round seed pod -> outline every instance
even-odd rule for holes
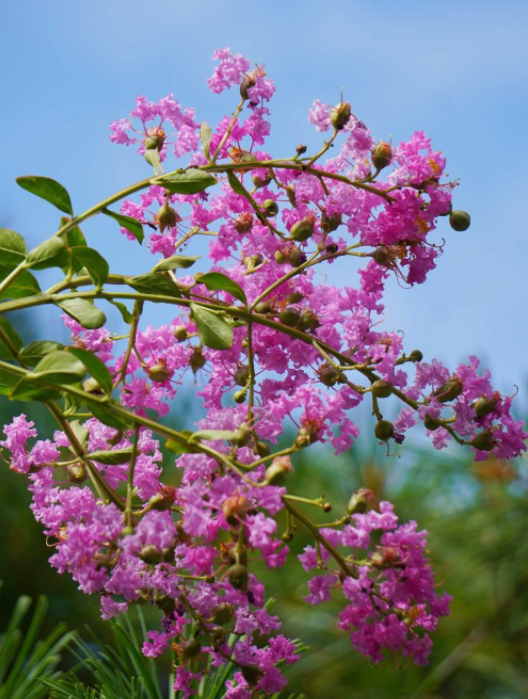
[[[262,314],[266,314],[271,312],[272,311],[272,307],[270,303],[266,301],[262,301],[257,304],[254,309],[256,313]]]
[[[85,466],[81,462],[77,462],[70,465],[66,468],[68,475],[68,479],[71,483],[78,484],[82,484],[87,480],[88,476],[87,470]]]
[[[380,420],[376,423],[374,431],[376,438],[382,441],[388,441],[394,434],[394,426],[390,421],[386,420]]]
[[[456,210],[451,212],[449,216],[449,221],[450,225],[455,231],[462,232],[468,229],[470,226],[471,221],[470,216],[468,213],[462,210]]]
[[[315,216],[306,216],[301,220],[297,222],[291,227],[290,232],[291,238],[297,242],[303,242],[307,240],[312,236],[314,230]]]
[[[423,359],[423,354],[420,350],[414,349],[409,355],[409,359],[414,362],[421,362]]]
[[[216,624],[222,626],[229,623],[233,618],[235,610],[231,604],[225,603],[221,603],[214,609],[211,616],[211,620]]]
[[[272,199],[266,199],[262,205],[263,208],[267,216],[272,217],[276,216],[279,210],[277,203]]]
[[[241,390],[237,391],[233,394],[233,398],[234,400],[237,404],[241,404],[245,402],[247,394],[247,390],[248,389],[244,388]]]
[[[483,451],[490,451],[496,446],[496,441],[494,440],[492,432],[488,431],[477,434],[470,442],[471,446],[478,450]]]
[[[318,318],[316,314],[310,309],[304,309],[301,314],[298,328],[304,331],[312,331],[321,326]]]
[[[249,576],[248,569],[243,565],[239,563],[234,563],[229,569],[227,574],[229,582],[235,589],[243,591],[247,591],[248,584],[249,580]]]
[[[392,385],[388,381],[380,379],[372,383],[371,388],[372,394],[377,398],[385,398],[389,397],[392,393]]]
[[[339,378],[338,372],[329,364],[325,364],[320,367],[317,372],[320,380],[325,386],[330,387],[334,386],[338,382]]]
[[[147,373],[150,379],[158,383],[162,383],[170,379],[172,375],[172,371],[162,362],[158,362],[148,369]]]
[[[274,258],[277,263],[281,265],[286,263],[288,261],[288,257],[280,250],[276,250],[274,254]]]
[[[178,342],[182,342],[186,340],[188,337],[188,332],[185,326],[179,325],[180,326],[175,326],[173,330],[173,335]]]
[[[152,565],[159,564],[162,560],[163,556],[162,552],[158,550],[156,546],[151,544],[145,546],[141,549],[139,557],[146,563]]]
[[[385,266],[390,262],[390,256],[388,251],[386,247],[382,246],[376,248],[372,254],[372,257],[376,263]]]
[[[281,310],[278,317],[279,317],[280,322],[289,327],[296,327],[299,323],[301,315],[297,309],[291,308],[286,308]]]

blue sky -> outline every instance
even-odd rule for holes
[[[454,206],[470,211],[473,225],[466,233],[454,233],[443,220],[437,237],[447,237],[446,252],[426,284],[406,291],[391,283],[386,298],[386,328],[405,330],[407,348],[419,347],[427,358],[441,358],[453,365],[469,354],[478,353],[494,373],[499,387],[508,392],[513,383],[525,384],[528,362],[526,355],[526,295],[528,232],[525,216],[526,198],[528,88],[528,2],[445,1],[333,0],[242,1],[118,0],[27,0],[18,3],[6,0],[0,14],[0,58],[4,69],[1,83],[0,148],[3,155],[0,171],[0,226],[16,229],[34,243],[52,235],[58,222],[56,210],[16,187],[14,178],[25,173],[53,176],[68,188],[78,212],[148,174],[145,163],[129,148],[115,146],[108,141],[108,123],[129,113],[137,93],[156,99],[172,91],[183,105],[197,107],[198,118],[213,123],[232,109],[237,95],[213,96],[204,81],[212,73],[211,51],[226,45],[265,65],[278,86],[272,106],[273,125],[272,150],[276,155],[289,154],[298,141],[316,145],[319,137],[306,120],[307,109],[316,97],[335,104],[342,85],[354,111],[379,138],[407,139],[416,128],[426,131],[447,156],[449,175],[461,179]],[[91,220],[83,227],[92,245],[108,255],[116,272],[139,273],[152,263],[151,254],[122,239],[112,221]],[[59,330],[57,316],[49,308],[40,314],[51,335]],[[349,284],[356,274],[342,264],[332,282]],[[156,307],[151,318],[156,322],[170,321],[166,311]]]

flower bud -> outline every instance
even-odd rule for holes
[[[482,451],[492,451],[496,444],[496,442],[493,437],[493,433],[489,431],[478,433],[470,442],[470,445],[476,449]]]
[[[182,342],[186,340],[188,337],[188,332],[186,327],[181,325],[173,327],[173,335],[178,342]]]
[[[233,398],[234,400],[237,404],[241,404],[245,402],[247,394],[247,388],[243,388],[242,390],[237,391],[233,394]]]
[[[312,236],[314,229],[315,218],[313,215],[309,215],[294,224],[291,228],[290,232],[291,238],[297,242],[303,242],[307,240]]]
[[[385,398],[389,397],[392,393],[392,386],[388,381],[384,380],[378,380],[372,383],[371,388],[372,394],[377,398]]]
[[[409,355],[409,359],[414,362],[421,362],[423,358],[423,354],[420,350],[414,349]]]
[[[159,551],[156,546],[151,544],[143,547],[140,552],[139,556],[141,560],[148,564],[152,565],[159,564],[162,560],[163,557],[162,552]]]
[[[158,492],[149,499],[148,507],[152,510],[159,511],[169,510],[172,506],[174,502],[176,494],[176,489],[172,486],[162,486]]]
[[[456,210],[451,212],[449,216],[449,222],[452,228],[456,231],[461,232],[467,230],[470,226],[470,215],[466,212],[462,210]]]
[[[240,86],[240,95],[244,100],[248,100],[249,98],[248,90],[256,85],[255,79],[250,75],[245,74],[242,79]]]
[[[498,402],[498,397],[494,395],[491,399],[487,399],[485,396],[481,396],[476,402],[474,406],[477,418],[482,418],[494,411],[496,406]]]
[[[257,254],[250,256],[244,257],[243,262],[244,266],[249,270],[253,270],[262,263],[264,259],[262,255]]]
[[[200,347],[195,347],[193,351],[189,360],[189,364],[192,370],[193,374],[196,374],[198,370],[204,367],[206,360]]]
[[[338,372],[329,364],[322,364],[317,371],[320,380],[325,386],[330,387],[334,386],[338,382],[339,378]]]
[[[299,311],[293,308],[286,308],[281,310],[278,316],[281,323],[290,327],[296,327],[299,323],[300,319],[300,315]]]
[[[374,430],[376,438],[382,441],[388,441],[394,434],[394,426],[390,421],[381,419],[377,422]]]
[[[374,166],[378,171],[381,170],[389,165],[392,159],[392,152],[391,145],[384,141],[380,140],[373,148],[371,151],[371,159]]]
[[[269,445],[266,442],[258,440],[254,446],[254,451],[259,457],[263,458],[270,455],[271,449]]]
[[[202,647],[198,639],[191,639],[180,644],[179,648],[183,662],[192,660],[196,658],[200,655]]]
[[[173,228],[177,222],[181,221],[181,218],[174,208],[167,203],[160,207],[157,213],[157,219],[159,226],[160,232],[163,233],[166,228]]]
[[[243,234],[248,232],[252,229],[254,221],[253,216],[250,212],[243,212],[236,217],[233,224],[235,229],[239,234]]]
[[[146,150],[150,150],[157,149],[158,151],[162,149],[164,143],[165,137],[165,130],[161,127],[152,127],[147,130],[146,137],[144,141],[144,145]]]
[[[347,505],[347,512],[349,515],[365,513],[369,507],[374,501],[375,497],[373,491],[365,488],[362,488],[352,494]]]
[[[228,624],[233,618],[235,612],[235,608],[231,604],[227,603],[220,603],[213,611],[211,617],[211,621],[216,624],[222,626]]]
[[[256,313],[262,314],[266,314],[271,312],[272,311],[272,307],[270,303],[266,301],[262,301],[257,304],[254,309]]]
[[[442,426],[442,421],[436,418],[435,418],[428,414],[427,413],[424,419],[424,425],[428,430],[433,431],[437,430],[438,428]]]
[[[281,265],[286,263],[288,261],[288,257],[285,255],[283,251],[279,250],[276,250],[274,254],[274,258],[277,263]]]
[[[329,216],[323,211],[321,218],[321,228],[323,233],[327,234],[336,230],[342,223],[342,215],[340,212],[332,214]]]
[[[301,155],[307,152],[307,146],[300,144],[296,147],[296,151],[298,155]]]
[[[307,258],[304,252],[298,248],[294,248],[289,252],[288,260],[293,267],[299,267],[307,261]]]
[[[346,125],[349,121],[351,116],[351,106],[349,102],[342,102],[335,106],[331,111],[330,119],[332,124],[334,128],[338,130],[342,130]]]
[[[248,666],[242,666],[240,670],[242,675],[244,679],[250,686],[254,686],[260,680],[264,673],[255,665],[250,665]]]
[[[157,383],[163,383],[170,379],[172,375],[172,371],[168,368],[164,362],[160,360],[147,370],[147,374],[151,380]]]
[[[289,456],[281,456],[273,459],[271,465],[266,469],[265,480],[267,485],[283,486],[288,475],[293,469],[291,461]]]
[[[298,303],[304,299],[306,297],[303,293],[296,291],[290,293],[285,297],[285,301],[286,305],[290,305]]]
[[[316,329],[321,325],[317,316],[312,310],[308,308],[303,310],[301,314],[300,320],[298,326],[300,330],[305,331],[312,331]]]
[[[279,210],[277,203],[272,199],[266,199],[262,206],[267,216],[271,217],[275,217]]]
[[[287,543],[293,540],[294,536],[293,532],[292,531],[288,529],[281,536],[281,540]]]
[[[390,257],[389,252],[385,246],[381,246],[376,248],[372,254],[372,257],[376,263],[385,266],[387,266],[390,261]]]
[[[95,395],[104,395],[104,391],[101,387],[98,381],[92,377],[91,377],[84,381],[82,385],[85,392]]]
[[[240,590],[244,592],[247,591],[249,579],[249,575],[248,570],[245,566],[239,563],[236,563],[230,567],[227,574],[229,582],[235,589]]]
[[[308,425],[305,425],[300,427],[296,438],[294,444],[297,448],[304,448],[314,443],[318,439],[316,430],[312,427]]]
[[[245,497],[241,495],[235,494],[226,499],[223,504],[222,509],[226,522],[232,527],[236,527],[240,525],[240,521],[245,515],[248,503]]]
[[[433,396],[435,396],[438,402],[443,403],[453,400],[461,394],[463,390],[463,382],[456,376],[449,379],[441,386],[433,392]]]
[[[71,483],[77,484],[81,484],[86,481],[88,475],[86,467],[80,461],[70,465],[66,469],[68,474],[68,478]]]
[[[261,188],[270,184],[272,180],[272,178],[270,174],[268,174],[264,177],[260,177],[262,176],[256,174],[252,176],[252,180],[254,184],[257,189]]]
[[[235,372],[234,377],[235,383],[240,386],[246,386],[249,378],[249,371],[248,366],[240,365]]]

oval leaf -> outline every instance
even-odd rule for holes
[[[37,176],[23,176],[16,179],[17,183],[24,189],[46,200],[56,206],[60,211],[73,216],[73,211],[70,197],[67,191],[61,184],[50,178]]]
[[[113,412],[109,404],[104,406],[95,401],[87,401],[91,411],[96,418],[101,422],[106,425],[122,431],[131,429],[134,423],[125,419],[124,417]]]
[[[55,350],[45,355],[36,366],[31,376],[32,380],[41,379],[47,383],[58,384],[64,384],[75,383],[83,379],[86,374],[86,368],[83,362],[78,359],[73,353],[63,350]]]
[[[31,366],[36,366],[41,359],[49,353],[63,348],[63,345],[57,342],[44,340],[45,341],[35,341],[30,343],[20,352],[20,356],[24,361],[27,364]]]
[[[156,295],[164,295],[180,297],[181,292],[178,286],[169,278],[162,274],[150,273],[141,276],[133,277],[127,279],[127,284],[140,293],[144,293]]]
[[[200,257],[191,257],[179,255],[175,255],[162,260],[156,264],[152,271],[154,272],[169,271],[178,268],[183,268],[185,269],[191,267],[194,263],[200,259]]]
[[[25,242],[21,235],[12,230],[1,228],[0,231],[0,267],[9,270],[13,269],[26,260],[27,249]]]
[[[229,440],[235,439],[239,436],[239,432],[224,430],[203,430],[193,433],[190,439],[193,441],[202,440],[210,441]]]
[[[55,237],[46,240],[28,253],[27,260],[27,265],[36,269],[44,269],[56,266],[61,266],[65,261],[63,254],[66,250],[64,243],[60,237]]]
[[[97,329],[103,326],[106,321],[106,317],[103,312],[87,300],[82,298],[74,298],[55,302],[57,306],[61,308],[68,315],[78,322],[83,328],[90,329]]]
[[[98,383],[101,388],[106,394],[110,394],[112,390],[112,377],[106,365],[101,361],[97,355],[90,351],[85,349],[70,347],[66,350],[82,362],[89,373]]]
[[[1,316],[0,317],[0,328],[2,332],[0,332],[0,358],[4,359],[8,358],[9,359],[13,357],[13,353],[11,345],[17,353],[21,350],[23,343],[22,339],[8,320]]]
[[[129,462],[133,452],[133,448],[126,448],[126,449],[98,451],[90,453],[87,457],[90,459],[106,465],[117,465]]]
[[[200,134],[203,146],[203,151],[205,155],[208,160],[210,159],[210,144],[212,133],[210,126],[204,121],[201,125],[200,130]]]
[[[24,297],[36,295],[42,292],[37,280],[30,272],[24,271],[16,277],[0,295],[0,300],[24,298]]]
[[[232,296],[247,305],[247,299],[244,291],[240,285],[222,273],[216,272],[212,272],[201,275],[198,281],[199,284],[203,284],[211,291],[217,291],[219,290],[228,292]]]
[[[136,219],[132,217],[110,211],[109,209],[103,209],[101,212],[118,222],[120,226],[124,228],[132,234],[140,244],[143,242],[144,234],[142,224]]]
[[[20,380],[18,375],[10,372],[4,369],[0,369],[0,395],[10,395],[17,384]]]
[[[70,248],[73,259],[80,265],[80,268],[84,267],[87,271],[92,279],[95,287],[99,290],[104,284],[108,278],[109,270],[109,264],[99,252],[91,248],[82,246]]]
[[[198,193],[213,185],[217,184],[217,180],[208,173],[196,168],[191,168],[187,170],[179,170],[151,180],[151,184],[161,186],[170,191],[168,192],[188,195]]]
[[[228,349],[232,346],[233,340],[233,329],[219,316],[196,304],[191,304],[192,317],[197,327],[200,338],[203,344],[210,348],[219,350]]]
[[[10,393],[9,396],[11,400],[30,401],[38,401],[43,402],[60,400],[61,392],[50,388],[41,386],[29,378],[24,378],[19,381]]]

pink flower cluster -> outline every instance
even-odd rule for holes
[[[153,429],[119,430],[94,419],[71,423],[88,454],[105,451],[106,458],[79,459],[64,431],[29,446],[37,431],[22,415],[4,430],[13,469],[28,476],[33,512],[56,547],[50,564],[73,577],[83,592],[99,595],[104,618],[120,615],[133,602],[155,604],[163,615],[159,630],[151,630],[143,652],[154,658],[171,646],[178,653],[175,687],[186,697],[194,692],[210,657],[215,666],[232,660],[238,669],[228,686],[226,699],[251,699],[256,693],[275,694],[286,684],[281,668],[297,660],[294,643],[277,633],[281,622],[265,609],[265,589],[257,577],[259,564],[278,569],[287,558],[290,530],[280,535],[275,517],[285,506],[295,514],[283,484],[297,452],[316,442],[329,442],[337,454],[348,450],[360,431],[349,415],[366,398],[372,401],[378,441],[400,444],[409,428],[421,420],[438,450],[454,440],[471,446],[478,460],[491,454],[510,459],[525,450],[526,431],[510,416],[511,399],[493,390],[488,372],[479,375],[476,357],[452,372],[435,359],[426,363],[417,349],[406,355],[400,333],[381,328],[384,285],[391,274],[407,285],[421,284],[435,267],[443,248],[432,241],[440,217],[450,216],[454,183],[442,180],[446,161],[421,131],[397,146],[375,141],[367,128],[343,102],[333,107],[315,101],[308,118],[320,132],[334,128],[331,140],[343,139],[337,156],[322,162],[329,145],[310,158],[302,145],[286,160],[275,160],[263,149],[270,130],[268,106],[275,87],[262,68],[224,48],[213,55],[220,62],[208,83],[214,94],[238,85],[242,99],[234,116],[221,119],[203,149],[194,109],[183,109],[171,94],[155,104],[140,96],[129,118],[111,123],[113,143],[136,144],[152,165],[154,151],[165,162],[171,143],[176,157],[188,156],[187,168],[210,167],[219,182],[216,191],[174,195],[154,183],[136,200],[125,200],[120,211],[151,227],[150,250],[167,258],[186,251],[197,235],[209,235],[211,271],[222,273],[242,289],[254,319],[249,326],[232,321],[233,342],[228,349],[213,349],[202,343],[196,317],[184,307],[169,324],[134,328],[133,347],[122,347],[106,328],[89,331],[65,316],[73,346],[88,349],[107,365],[114,380],[114,397],[138,417],[166,416],[187,377],[195,380],[206,416],[197,425],[208,447],[189,449],[174,460],[182,479],[177,487],[161,482],[161,452]],[[436,595],[431,565],[425,556],[425,532],[417,532],[415,522],[399,526],[389,502],[355,515],[342,528],[320,529],[315,548],[309,545],[300,559],[305,569],[325,568],[331,558],[335,569],[310,579],[308,601],[315,605],[330,598],[331,589],[340,587],[347,602],[338,624],[349,631],[354,648],[379,663],[385,649],[425,663],[430,649],[429,633],[448,611],[449,595]],[[239,302],[238,294],[212,288],[195,275],[167,273],[183,293],[220,312]],[[322,280],[315,266],[331,280],[332,264],[357,264],[357,284],[340,288]],[[274,456],[271,449],[293,424],[297,434],[286,454]],[[383,419],[381,407],[388,398],[405,404],[394,423]],[[118,495],[110,504],[89,483],[95,481],[91,469]],[[373,544],[372,531],[383,531],[380,544]],[[238,467],[225,468],[231,458]]]

